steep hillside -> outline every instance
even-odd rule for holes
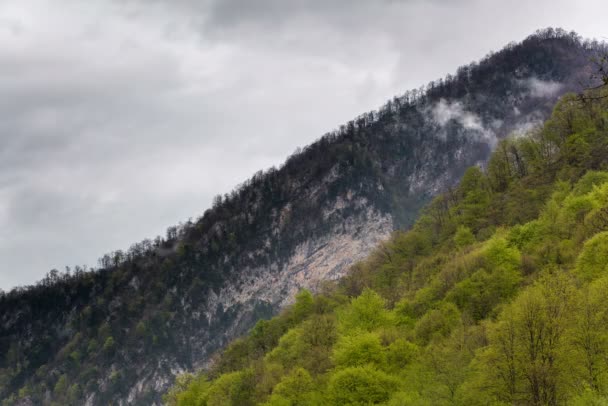
[[[468,166],[485,164],[498,140],[513,132],[522,132],[546,118],[559,95],[578,88],[592,74],[590,59],[601,47],[558,30],[545,30],[459,70],[457,74],[391,100],[378,111],[364,114],[290,157],[281,168],[258,173],[231,193],[215,200],[213,207],[197,220],[168,229],[166,237],[134,244],[127,252],[118,251],[101,258],[99,270],[89,271],[78,268],[70,274],[52,272],[37,285],[18,289],[0,296],[0,398],[45,404],[155,404],[177,373],[207,365],[213,352],[249,329],[257,320],[276,314],[301,288],[320,289],[322,282],[343,276],[350,265],[366,256],[378,242],[390,236],[393,230],[410,226],[419,209],[437,193],[455,184]]]
[[[303,289],[293,305],[272,320],[259,322],[248,336],[232,343],[206,374],[181,376],[165,399],[172,406],[237,405],[470,405],[608,405],[608,248],[608,88],[608,75],[603,89],[588,94],[584,100],[574,94],[563,97],[544,126],[523,136],[502,140],[484,172],[477,167],[468,169],[456,190],[435,198],[409,232],[397,231],[345,277],[315,296]]]

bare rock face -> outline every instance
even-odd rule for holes
[[[136,244],[127,252],[115,252],[102,257],[100,269],[68,275],[53,273],[36,285],[0,295],[0,398],[11,404],[157,405],[177,374],[206,366],[216,351],[249,329],[260,319],[269,318],[292,301],[300,288],[317,289],[323,281],[341,278],[353,263],[364,258],[394,230],[411,226],[420,208],[436,194],[454,185],[471,165],[483,166],[501,137],[527,130],[546,117],[559,96],[574,89],[589,73],[589,56],[598,49],[564,32],[542,32],[458,71],[456,75],[393,99],[378,111],[364,114],[287,159],[281,168],[258,173],[230,194],[216,198],[213,207],[196,220],[168,230],[166,237]]]
[[[381,241],[389,237],[395,226],[390,215],[379,213],[369,206],[360,216],[349,218],[343,223],[335,226],[326,234],[318,238],[304,241],[296,246],[292,253],[282,264],[275,262],[263,268],[243,269],[237,282],[221,289],[219,294],[209,294],[205,315],[210,322],[217,312],[235,308],[246,308],[261,302],[275,309],[279,309],[291,303],[297,292],[304,288],[315,291],[323,281],[336,279],[344,275],[350,265],[362,259]],[[244,315],[247,311],[240,310]],[[230,331],[226,335],[231,336]],[[241,323],[237,322],[235,327]]]
[[[219,292],[209,291],[198,311],[192,311],[192,318],[208,328],[200,331],[196,338],[196,346],[200,354],[191,368],[203,368],[207,366],[212,352],[225,343],[247,331],[255,320],[251,316],[259,308],[268,309],[270,315],[292,303],[297,292],[304,288],[315,291],[323,281],[336,279],[344,275],[350,265],[364,258],[380,242],[388,238],[395,226],[390,215],[375,211],[364,199],[350,202],[362,210],[358,216],[348,218],[342,223],[334,225],[327,233],[315,239],[309,239],[297,245],[289,257],[280,262],[273,262],[261,267],[241,269],[237,280],[222,287]],[[161,357],[157,365],[149,365],[148,373],[141,374],[140,379],[131,387],[126,399],[119,399],[118,404],[132,404],[152,390],[161,393],[172,383],[171,377],[187,370],[169,358]],[[347,206],[342,199],[338,199],[325,212],[329,217]],[[88,396],[88,404],[96,405],[95,394]],[[218,326],[222,320],[230,320],[223,328]],[[158,373],[164,369],[170,369],[169,374]],[[209,330],[219,332],[216,334],[207,334]],[[184,300],[184,307],[191,308]]]

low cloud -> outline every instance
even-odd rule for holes
[[[445,127],[451,121],[455,121],[480,140],[488,143],[493,148],[497,142],[496,136],[493,130],[485,126],[479,116],[465,109],[461,102],[448,102],[443,98],[430,109],[432,118],[440,127]],[[445,131],[439,134],[445,135]],[[501,123],[494,123],[499,126]]]
[[[534,77],[528,79],[524,81],[524,85],[528,90],[531,96],[537,98],[548,98],[556,95],[563,88],[563,84],[553,81],[545,81]]]
[[[543,125],[544,119],[544,115],[537,111],[533,111],[532,113],[528,114],[524,117],[518,117],[515,128],[512,131],[510,135],[516,137],[520,137],[525,135],[529,133],[533,130]]]

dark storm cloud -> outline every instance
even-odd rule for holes
[[[380,105],[385,99],[443,75],[541,27],[551,25],[580,30],[586,36],[606,36],[602,16],[607,15],[604,2],[539,1],[531,2],[419,0],[393,1],[339,0],[335,1],[225,0],[6,0],[0,3],[0,242],[0,287],[5,288],[38,280],[49,268],[78,263],[93,265],[99,255],[161,232],[168,226],[201,214],[215,194],[226,192],[257,170],[279,164],[289,153],[358,114]]]

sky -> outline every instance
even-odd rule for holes
[[[299,146],[304,146],[359,114],[376,108],[393,96],[454,72],[457,68],[549,25],[575,31],[587,38],[608,38],[606,0],[368,0],[0,0],[0,289],[32,284],[54,268],[63,270],[66,265],[96,265],[98,257],[115,249],[128,249],[132,243],[164,233],[167,227],[200,216],[210,205],[214,195],[227,192],[260,169],[277,166]]]

